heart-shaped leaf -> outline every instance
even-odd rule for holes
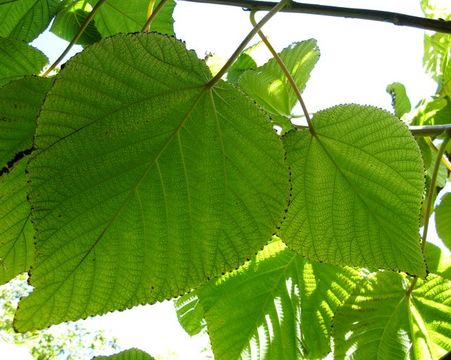
[[[320,261],[336,264],[399,270],[425,276],[425,266],[419,243],[419,215],[423,189],[423,167],[418,146],[405,125],[395,117],[387,112],[373,107],[353,105],[343,105],[319,112],[313,118],[315,137],[307,130],[289,133],[284,139],[292,177],[292,199],[281,230],[282,238],[290,248],[314,261]]]
[[[120,35],[97,42],[68,63],[60,73],[42,108],[35,140],[38,151],[30,162],[29,170],[32,186],[30,197],[37,240],[37,254],[30,281],[36,290],[21,302],[15,324],[20,331],[44,327],[60,322],[178,296],[212,277],[237,267],[263,247],[275,230],[286,202],[288,191],[288,177],[282,144],[265,114],[237,89],[223,82],[212,87],[207,85],[211,75],[206,65],[178,41],[166,35],[142,34]]]

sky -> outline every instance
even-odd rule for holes
[[[422,66],[423,42],[423,30],[399,27],[386,23],[298,14],[277,14],[263,30],[278,51],[294,42],[316,38],[322,55],[312,74],[303,97],[310,113],[341,103],[355,103],[373,105],[391,111],[391,99],[385,90],[387,85],[393,82],[404,83],[413,105],[435,92],[436,85],[424,72]],[[209,358],[201,351],[209,343],[205,337],[189,338],[178,324],[172,303],[167,301],[153,306],[144,306],[95,318],[84,322],[88,327],[109,329],[110,334],[117,337],[122,348],[137,347],[155,356],[159,355],[166,359],[200,359]],[[175,29],[177,37],[185,41],[188,48],[195,49],[199,57],[203,57],[208,53],[214,53],[226,60],[250,30],[249,13],[239,8],[179,1],[175,11]],[[346,0],[334,1],[311,1],[331,5],[368,8],[391,11],[422,16],[418,0]],[[34,45],[44,51],[52,62],[64,49],[67,43],[50,34],[46,34],[35,41]],[[263,51],[262,59],[270,55]]]

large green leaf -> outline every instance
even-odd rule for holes
[[[35,48],[21,41],[7,38],[0,38],[0,86],[2,86],[13,80],[21,78],[27,75],[37,74],[47,64],[48,60],[44,54]]]
[[[336,313],[334,320],[334,359],[341,359],[413,359],[438,359],[447,352],[451,350],[451,282],[438,276],[430,275],[427,281],[418,280],[416,287],[410,296],[406,296],[406,291],[411,282],[403,276],[395,273],[379,273],[374,279],[364,286],[358,289]]]
[[[60,11],[59,11],[52,24],[51,31],[55,34],[64,39],[70,41],[76,36],[87,17],[92,10],[92,6],[87,2],[82,0],[70,3]],[[94,24],[94,21],[91,21],[78,39],[77,44],[88,45],[100,40],[101,36]]]
[[[209,283],[198,290],[181,298],[177,303],[179,317],[184,325],[188,324],[189,331],[201,327],[199,312],[203,312],[216,359],[237,359],[245,356],[255,359],[291,359],[306,358],[315,359],[323,357],[330,351],[329,342],[330,328],[333,314],[336,308],[344,302],[355,286],[354,280],[359,274],[354,270],[323,264],[312,264],[288,249],[279,240],[267,246],[250,263],[214,282]]]
[[[423,167],[418,146],[405,125],[391,114],[377,108],[355,105],[342,105],[317,113],[313,119],[315,137],[307,130],[289,133],[284,140],[292,177],[292,195],[291,202],[280,232],[283,239],[290,248],[314,261],[322,261],[333,264],[361,266],[374,269],[383,268],[406,271],[412,274],[425,275],[425,266],[419,244],[418,219],[423,189]]]
[[[9,37],[23,40],[29,42],[35,38],[46,29],[56,12],[60,2],[59,0],[21,0],[19,1],[12,1],[0,3],[0,36],[5,37]]]
[[[100,7],[94,18],[97,28],[104,38],[105,37],[120,33],[141,31],[146,21],[146,16],[149,3],[149,0],[130,0],[126,1],[120,0],[109,0]],[[175,5],[175,0],[169,0],[163,7],[160,12],[155,18],[152,23],[151,30],[170,35],[174,34],[173,25],[173,19],[172,15]],[[94,5],[99,1],[95,0],[90,2]],[[159,4],[160,0],[156,0],[155,8]]]
[[[0,208],[0,284],[4,284],[13,278],[18,274],[28,270],[31,264],[33,256],[33,229],[30,220],[30,206],[27,200],[27,195],[29,188],[25,174],[25,169],[27,157],[18,162],[10,172],[1,174],[0,179],[0,202],[2,205]]]
[[[273,114],[286,117],[290,117],[292,110],[298,99],[295,93],[277,62],[273,58],[265,64],[255,70],[245,72],[239,79],[239,85],[267,111]],[[295,43],[283,50],[279,55],[292,75],[301,91],[304,89],[311,72],[319,58],[319,50],[315,40],[311,39],[306,41]]]
[[[178,41],[165,35],[140,33],[113,37],[94,44],[67,64],[59,74],[42,108],[35,141],[38,151],[30,162],[29,171],[32,183],[33,222],[37,233],[37,254],[30,281],[36,290],[21,302],[15,324],[20,331],[47,326],[63,321],[178,296],[208,279],[237,267],[263,247],[275,230],[286,202],[288,190],[288,172],[285,165],[282,145],[265,114],[237,89],[221,81],[214,87],[205,86],[211,76],[206,65]]]
[[[451,193],[448,193],[443,196],[439,205],[435,208],[436,216],[436,223],[437,231],[440,237],[449,249],[451,249]]]
[[[31,148],[36,125],[36,119],[45,97],[53,81],[47,78],[27,77],[16,81],[13,81],[0,88],[0,169],[4,168],[9,162],[13,161],[17,154]]]
[[[134,348],[132,348],[110,356],[99,356],[94,358],[93,360],[153,360],[154,358],[148,354],[141,350]]]

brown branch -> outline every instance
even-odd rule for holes
[[[451,33],[451,21],[439,20],[413,16],[400,13],[390,12],[378,10],[350,8],[303,3],[289,1],[287,5],[281,12],[300,13],[315,15],[319,15],[367,20],[383,22],[388,22],[400,26],[405,26],[446,33]],[[277,3],[257,0],[179,0],[183,1],[223,5],[239,7],[253,11],[268,10],[274,7]]]

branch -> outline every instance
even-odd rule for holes
[[[446,124],[442,125],[435,125],[413,126],[409,126],[409,129],[414,136],[436,136],[440,135],[444,132],[447,131],[451,132],[451,124]]]
[[[451,21],[439,20],[419,17],[398,13],[376,10],[341,7],[302,3],[289,1],[286,7],[281,12],[299,13],[359,19],[384,22],[388,22],[395,25],[412,27],[446,33],[451,33]],[[269,10],[274,7],[277,3],[273,2],[254,0],[180,0],[184,1],[233,6],[239,7],[253,11],[265,10]]]

